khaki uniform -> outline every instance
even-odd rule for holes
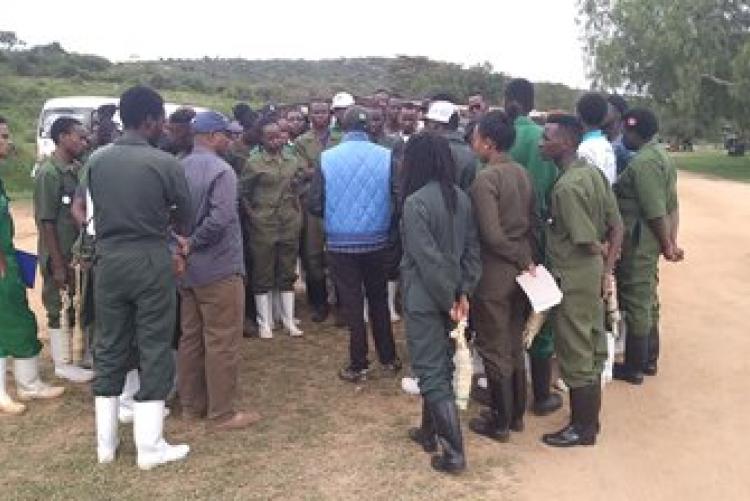
[[[94,272],[94,293],[96,336],[94,350],[96,373],[93,389],[96,396],[120,396],[126,373],[131,367],[133,345],[137,346],[141,384],[135,401],[165,400],[172,386],[175,368],[171,351],[176,319],[176,289],[167,237],[169,222],[175,222],[177,232],[184,232],[190,221],[191,213],[187,184],[180,164],[174,157],[151,146],[135,132],[128,131],[111,145],[97,150],[87,164],[87,173],[81,180],[82,189],[89,189],[95,209],[96,249]]]
[[[614,187],[625,228],[621,259],[617,268],[618,296],[620,307],[625,314],[628,336],[647,337],[658,320],[658,299],[657,294],[658,272],[658,262],[661,251],[660,243],[648,225],[649,220],[667,216],[679,208],[676,187],[676,169],[665,151],[654,141],[644,146],[632,160],[620,176]]]
[[[592,254],[589,245],[604,242],[608,225],[621,221],[614,193],[601,172],[583,161],[578,161],[563,171],[552,189],[549,208],[550,220],[546,230],[547,256],[551,271],[559,281],[563,294],[563,301],[552,313],[555,347],[563,379],[568,386],[574,389],[597,384],[607,355],[606,337],[603,328],[603,302],[601,296],[601,282],[604,266],[602,253]]]
[[[516,371],[524,372],[524,362],[522,333],[528,310],[528,301],[515,280],[516,276],[533,262],[532,250],[533,246],[534,192],[528,173],[518,164],[507,157],[502,162],[490,164],[479,173],[471,188],[470,193],[479,228],[482,268],[482,276],[475,292],[473,303],[477,347],[488,372],[504,378],[512,377]]]
[[[299,242],[302,223],[302,216],[299,195],[305,164],[301,157],[282,150],[279,154],[272,155],[264,151],[255,152],[250,155],[240,181],[240,190],[243,208],[246,212],[250,230],[250,248],[253,266],[252,275],[254,293],[263,294],[276,288],[282,291],[292,291],[296,276],[296,261],[299,249]]]
[[[61,329],[61,316],[62,304],[61,293],[73,297],[75,281],[71,279],[66,292],[61,292],[54,283],[52,265],[48,244],[45,240],[42,224],[46,222],[54,223],[59,244],[66,266],[70,264],[74,245],[79,235],[79,231],[70,211],[72,202],[77,188],[80,165],[76,161],[66,166],[52,155],[42,163],[35,178],[34,195],[34,211],[38,234],[38,250],[40,269],[43,281],[42,300],[47,314],[48,328]],[[75,318],[75,313],[72,308],[68,312],[68,321],[73,322]]]

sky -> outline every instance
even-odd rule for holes
[[[4,0],[13,3],[12,9],[0,9],[0,30],[13,31],[30,45],[59,41],[66,50],[101,55],[115,61],[167,58],[238,57],[249,59],[290,58],[301,59],[409,55],[469,65],[489,61],[497,71],[537,81],[559,82],[578,87],[587,87],[580,31],[576,23],[576,0],[506,0],[439,2],[381,0],[377,2],[329,1],[247,1],[189,2],[129,0],[121,3],[84,0],[68,2]]]

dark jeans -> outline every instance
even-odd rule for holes
[[[368,352],[367,335],[364,319],[364,296],[368,301],[370,323],[377,352],[381,364],[390,364],[396,360],[396,354],[387,302],[387,279],[386,275],[387,251],[382,250],[360,254],[329,253],[330,264],[340,301],[343,317],[350,329],[350,363],[353,370],[361,370],[368,367],[367,352]]]

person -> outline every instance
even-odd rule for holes
[[[38,367],[38,356],[42,347],[37,337],[37,325],[35,317],[28,304],[25,288],[13,243],[14,229],[9,202],[4,184],[0,177],[0,327],[0,405],[0,413],[15,415],[22,414],[26,408],[24,404],[14,401],[7,392],[6,387],[7,357],[14,357],[14,374],[18,398],[22,400],[56,398],[63,394],[65,388],[50,386],[41,380]],[[0,163],[7,159],[13,146],[8,121],[0,115]]]
[[[322,219],[305,210],[303,214],[303,226],[301,248],[301,259],[305,277],[307,300],[313,310],[311,320],[316,323],[324,322],[329,315],[328,292],[326,276],[325,249],[325,233]],[[309,112],[311,128],[295,141],[296,148],[305,162],[305,188],[303,192],[302,203],[306,203],[306,192],[319,165],[320,156],[323,151],[339,144],[342,136],[341,131],[330,128],[331,113],[328,101],[321,99],[312,99],[309,104]]]
[[[475,342],[484,365],[491,403],[489,414],[470,421],[470,428],[477,433],[502,442],[508,442],[511,430],[522,432],[527,396],[523,330],[529,310],[528,301],[515,279],[522,271],[534,269],[534,249],[535,201],[532,182],[527,171],[513,160],[507,152],[515,142],[515,130],[511,118],[502,111],[492,111],[483,116],[474,132],[473,149],[486,165],[471,185],[470,194],[479,230],[482,267],[482,275],[472,300],[474,327],[477,333]]]
[[[625,225],[625,236],[621,259],[617,267],[618,300],[626,322],[627,332],[624,364],[615,364],[613,377],[634,384],[642,384],[644,373],[651,375],[656,374],[659,351],[658,299],[657,292],[659,255],[663,256],[668,262],[678,262],[684,258],[684,252],[677,243],[679,220],[679,205],[676,187],[677,176],[673,162],[657,140],[658,120],[652,111],[641,108],[629,110],[623,117],[624,128],[623,143],[627,149],[638,152],[617,180],[615,191]]]
[[[385,112],[385,125],[384,127],[386,134],[395,135],[399,135],[401,131],[400,120],[401,104],[401,100],[399,96],[395,94],[391,94],[388,99],[387,108]]]
[[[432,101],[425,117],[425,127],[436,132],[446,138],[449,142],[457,171],[456,178],[457,185],[464,190],[468,191],[476,175],[478,164],[477,158],[458,130],[460,118],[458,110],[452,102],[443,100]]]
[[[76,292],[76,282],[72,265],[73,248],[78,236],[78,227],[71,214],[71,204],[78,185],[78,175],[80,167],[78,160],[87,148],[86,131],[79,120],[69,117],[59,117],[53,123],[49,132],[56,147],[53,154],[44,160],[37,172],[34,182],[34,215],[38,233],[38,252],[42,282],[42,301],[47,314],[47,325],[51,352],[56,376],[77,383],[89,382],[93,377],[93,371],[71,364],[71,348],[72,328],[76,318],[73,302]],[[66,324],[61,324],[65,312]],[[68,311],[63,312],[64,305]]]
[[[407,142],[411,136],[417,132],[419,125],[419,113],[417,108],[414,104],[407,102],[403,102],[400,107],[398,133],[402,139],[403,142]]]
[[[114,122],[113,118],[117,110],[117,104],[106,104],[100,106],[95,113],[92,133],[93,139],[91,142],[91,148],[93,150],[111,143],[120,135],[120,131],[118,125]]]
[[[385,128],[385,116],[381,108],[374,107],[376,108],[371,108],[367,111],[368,115],[368,133],[372,142],[392,150],[396,147],[401,140],[398,136],[386,133]]]
[[[212,111],[197,113],[192,125],[195,141],[191,153],[181,161],[189,188],[193,213],[193,225],[189,235],[178,240],[187,259],[186,270],[180,284],[182,336],[178,354],[178,391],[184,414],[194,417],[207,417],[217,430],[233,430],[247,427],[259,421],[257,413],[237,411],[236,405],[239,353],[239,342],[242,336],[244,313],[244,269],[242,240],[237,202],[237,178],[232,168],[222,157],[229,149],[232,131],[231,124],[223,115]]]
[[[410,438],[422,446],[426,452],[436,453],[440,442],[443,455],[432,458],[432,467],[441,472],[458,472],[466,467],[459,416],[452,384],[452,346],[447,334],[450,329],[450,322],[466,321],[469,313],[469,299],[478,283],[481,271],[477,230],[468,196],[454,184],[455,168],[448,141],[440,135],[430,131],[425,131],[413,136],[406,148],[402,175],[403,197],[402,234],[404,253],[401,266],[405,292],[404,309],[407,341],[413,370],[417,376],[422,397],[422,419],[420,427],[409,430]]]
[[[577,155],[603,172],[610,185],[614,184],[617,173],[616,160],[613,148],[602,131],[608,111],[608,103],[604,96],[599,93],[593,92],[582,95],[576,105],[577,115],[584,127],[584,134]]]
[[[603,130],[608,140],[612,145],[616,160],[617,175],[620,175],[635,154],[624,146],[622,135],[622,120],[624,115],[628,110],[628,102],[621,96],[616,94],[612,94],[607,97],[608,105],[608,112],[603,126]]]
[[[304,333],[296,326],[294,319],[294,284],[296,280],[296,265],[302,221],[299,195],[304,169],[304,163],[301,157],[286,150],[280,129],[274,117],[268,116],[261,119],[259,123],[262,140],[262,149],[250,154],[240,181],[241,202],[249,223],[250,249],[253,268],[252,272],[253,288],[258,316],[259,336],[264,339],[272,338],[273,315],[271,293],[275,289],[279,289],[281,296],[281,318],[283,326],[291,336],[300,336]]]
[[[373,335],[380,362],[385,373],[393,376],[401,369],[401,362],[397,357],[388,310],[385,267],[395,198],[395,182],[392,171],[391,153],[388,149],[370,142],[367,133],[367,114],[364,108],[352,105],[343,116],[342,126],[345,134],[340,145],[322,152],[320,168],[313,179],[308,198],[308,208],[312,214],[324,218],[328,255],[343,314],[350,331],[350,362],[338,373],[342,379],[352,382],[365,381],[369,369],[366,327],[363,314],[364,302],[363,291],[367,298]]]
[[[603,298],[611,292],[612,275],[621,244],[623,231],[622,222],[612,190],[602,172],[592,168],[585,160],[577,158],[577,150],[583,134],[582,126],[575,117],[568,115],[554,115],[548,118],[540,145],[544,157],[555,162],[561,172],[550,194],[549,219],[546,228],[546,251],[551,273],[557,278],[563,294],[562,302],[551,312],[557,356],[563,380],[570,391],[571,418],[569,424],[557,432],[543,435],[542,439],[545,444],[556,447],[594,445],[600,429],[599,416],[601,405],[601,375],[607,355],[607,346],[604,328]]]
[[[331,104],[331,109],[334,116],[334,123],[333,128],[339,132],[342,132],[342,124],[344,115],[349,108],[355,105],[355,99],[349,92],[339,92],[333,96]]]
[[[489,111],[489,107],[486,102],[483,95],[477,92],[473,94],[468,97],[467,106],[469,114],[469,118],[470,122],[477,123],[482,117],[485,114]]]
[[[87,171],[81,182],[81,189],[89,191],[93,205],[97,256],[94,268],[94,292],[96,335],[94,351],[95,367],[94,390],[98,462],[108,463],[114,460],[118,444],[117,424],[118,414],[118,397],[123,390],[134,347],[139,361],[140,387],[135,396],[133,422],[138,468],[146,469],[185,458],[190,450],[187,445],[170,445],[163,438],[165,400],[173,385],[175,366],[171,349],[175,327],[177,294],[173,266],[177,270],[185,267],[180,258],[174,260],[166,243],[170,221],[178,231],[185,228],[190,219],[189,193],[182,167],[174,157],[154,147],[163,131],[165,116],[163,98],[149,87],[135,86],[122,93],[119,104],[124,133],[113,145],[97,150],[87,162]]]
[[[190,153],[193,146],[193,133],[191,127],[191,122],[197,114],[194,109],[187,107],[181,107],[176,110],[169,116],[166,128],[166,134],[162,136],[163,144],[162,149],[176,156],[179,161]]]
[[[509,152],[512,159],[524,167],[529,173],[534,189],[536,214],[540,221],[547,220],[549,194],[557,177],[557,168],[554,163],[546,160],[541,156],[539,145],[543,132],[542,128],[528,117],[535,106],[535,89],[531,82],[522,78],[516,78],[507,83],[504,93],[504,108],[513,121],[516,134],[515,142]],[[562,397],[551,391],[551,360],[554,353],[554,343],[550,320],[548,320],[534,339],[528,351],[529,358],[533,400],[532,411],[539,416],[549,415],[562,407]],[[540,249],[545,247],[543,229],[540,225],[534,233]]]
[[[307,130],[307,123],[304,115],[298,107],[292,107],[286,111],[285,117],[288,123],[288,129],[291,143],[293,142]]]

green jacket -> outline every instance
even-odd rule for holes
[[[437,312],[448,313],[459,294],[472,295],[481,275],[481,266],[478,235],[470,200],[464,192],[457,189],[457,208],[455,214],[450,214],[447,210],[439,184],[431,182],[405,199],[401,225],[403,248],[403,257],[401,263],[402,278],[404,286],[404,307],[407,312]]]
[[[539,143],[544,130],[527,116],[517,117],[514,123],[516,134],[515,142],[509,153],[513,159],[524,167],[530,174],[536,198],[536,206],[540,216],[546,217],[548,197],[557,177],[557,168],[553,163],[542,158],[539,148]]]
[[[41,165],[36,174],[34,186],[34,212],[38,233],[38,251],[40,262],[44,263],[49,256],[49,247],[45,241],[42,222],[50,222],[54,223],[63,257],[68,260],[71,258],[72,250],[79,233],[78,228],[71,214],[71,205],[78,186],[79,172],[81,166],[76,162],[67,165],[63,164],[53,156],[49,156]]]
[[[679,208],[676,188],[677,174],[674,164],[666,152],[656,141],[652,141],[641,148],[618,178],[614,186],[625,229],[623,245],[623,255],[628,254],[633,249],[637,248],[650,253],[660,254],[660,244],[647,223],[650,220],[667,216]]]

